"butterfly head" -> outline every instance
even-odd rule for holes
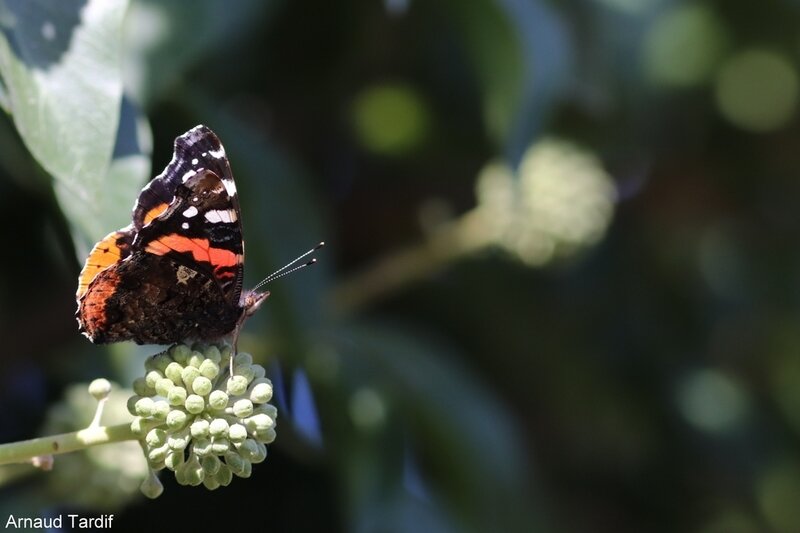
[[[251,290],[244,294],[242,301],[243,313],[242,320],[251,316],[259,309],[261,305],[268,297],[270,295],[270,291],[258,292],[255,290]]]

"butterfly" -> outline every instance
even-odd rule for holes
[[[190,340],[213,340],[232,335],[234,344],[244,320],[256,312],[269,295],[269,291],[257,292],[263,284],[304,266],[312,264],[315,259],[287,272],[282,271],[325,244],[321,243],[271,275],[251,290],[243,291],[244,251],[240,209],[236,187],[226,153],[219,139],[211,129],[199,124],[175,140],[173,157],[165,169],[142,189],[134,205],[131,224],[106,236],[93,247],[80,274],[76,296],[78,307],[76,314],[80,331],[95,344],[132,340],[139,344],[168,344]]]

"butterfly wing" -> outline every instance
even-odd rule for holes
[[[205,126],[198,126],[175,140],[175,155],[167,168],[142,190],[134,207],[132,225],[109,235],[96,245],[89,257],[79,279],[77,320],[85,335],[97,343],[133,340],[141,344],[166,344],[191,338],[214,339],[231,332],[236,326],[242,313],[240,301],[243,277],[243,247],[238,198],[225,151],[215,134]]]
[[[177,187],[202,169],[213,172],[223,180],[234,203],[234,207],[238,210],[238,200],[230,166],[224,148],[215,133],[206,126],[199,125],[175,139],[172,160],[162,172],[142,189],[133,210],[133,227],[138,231],[166,210],[175,197]]]

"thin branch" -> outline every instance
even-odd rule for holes
[[[0,465],[19,463],[30,463],[35,457],[53,454],[67,453],[87,448],[93,446],[131,440],[139,440],[139,436],[132,432],[130,423],[111,426],[91,427],[73,432],[10,443],[0,445]]]

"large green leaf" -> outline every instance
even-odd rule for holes
[[[353,395],[346,390],[366,387],[377,391],[388,405],[386,412],[397,414],[405,429],[401,431],[389,424],[385,431],[389,439],[360,434],[335,422],[331,425],[340,431],[334,444],[349,482],[353,507],[366,511],[377,506],[397,504],[397,495],[390,490],[396,481],[397,439],[407,436],[424,463],[435,467],[423,477],[430,480],[432,496],[428,498],[430,505],[443,503],[447,512],[439,518],[450,515],[470,531],[534,531],[536,525],[529,497],[526,460],[511,418],[483,385],[461,367],[445,348],[418,336],[405,334],[396,328],[373,324],[338,328],[333,341],[341,358],[341,366],[334,396],[345,392],[344,401],[352,411]],[[331,405],[332,399],[322,394],[320,407],[329,416],[336,415]],[[382,491],[391,502],[376,502],[374,497]],[[380,486],[380,479],[389,480],[385,486]]]
[[[229,45],[248,33],[250,29],[260,28],[256,24],[263,24],[265,11],[277,7],[281,2],[257,0],[238,0],[234,2],[221,2],[217,0],[172,0],[168,2],[157,0],[140,0],[132,4],[126,24],[126,86],[138,102],[147,107],[184,80],[186,71],[201,61],[213,70],[213,66],[207,61],[217,47]]]
[[[573,68],[572,45],[558,12],[541,0],[476,0],[469,2],[458,0],[444,0],[444,4],[463,37],[464,46],[470,57],[483,93],[483,113],[489,134],[503,149],[510,162],[516,165],[531,142],[542,129],[558,101],[565,96]]]
[[[5,88],[7,107],[22,138],[32,155],[54,178],[57,198],[71,225],[79,250],[110,230],[128,224],[130,202],[142,180],[142,160],[133,166],[130,159],[108,173],[120,131],[120,112],[122,105],[122,24],[128,2],[124,0],[0,0],[0,70]],[[118,202],[125,198],[125,209]]]

